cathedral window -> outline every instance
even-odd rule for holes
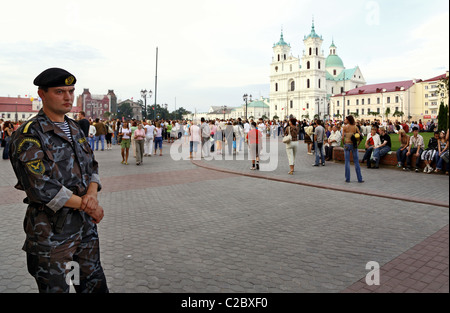
[[[284,60],[286,60],[286,54],[284,54]]]
[[[321,62],[319,60],[318,65],[318,69],[321,69]]]
[[[319,78],[318,83],[318,87],[320,90],[321,86],[321,81]]]
[[[307,69],[310,69],[310,61],[308,61],[307,64]]]
[[[290,100],[290,109],[293,109],[293,102],[294,101]]]
[[[278,89],[278,83],[275,83],[275,90],[277,93]]]
[[[337,75],[337,71],[335,70],[333,70],[333,75],[336,76]]]
[[[309,48],[309,55],[312,55],[312,48]]]
[[[291,84],[291,91],[295,91],[295,81],[292,81]]]
[[[311,80],[307,79],[307,88],[310,88],[310,81]]]
[[[278,55],[278,61],[280,61],[280,55]]]
[[[318,55],[318,48],[316,48],[316,55]]]

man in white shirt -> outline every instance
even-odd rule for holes
[[[342,136],[336,125],[333,125],[333,126],[332,130],[325,147],[325,151],[326,157],[325,161],[330,161],[332,160],[333,152],[333,148],[341,145]]]
[[[246,120],[244,124],[244,132],[245,136],[249,133],[250,129],[250,125],[247,120]]]
[[[154,135],[155,126],[151,124],[151,121],[147,121],[147,123],[144,127],[146,136],[145,135],[144,150],[144,156],[152,156],[153,147]]]

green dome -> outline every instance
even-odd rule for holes
[[[327,67],[331,67],[344,68],[344,65],[342,60],[339,56],[335,55],[329,55],[326,60],[326,62],[325,66]]]

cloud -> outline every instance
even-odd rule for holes
[[[390,79],[411,79],[416,78],[427,79],[441,74],[449,68],[449,13],[445,12],[434,16],[411,30],[402,40],[396,49],[388,49],[388,53],[383,57],[373,58],[369,63],[364,65],[364,76],[373,82],[386,81]]]

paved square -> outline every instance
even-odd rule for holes
[[[344,184],[344,165],[337,163],[327,163],[326,167],[312,168],[313,157],[306,155],[306,146],[300,142],[295,176],[288,176],[287,157],[282,143],[278,141],[276,170],[251,174],[249,160],[174,161],[169,154],[169,145],[165,144],[164,156],[146,157],[143,166],[121,165],[120,148],[114,145],[113,150],[96,152],[104,188],[100,194],[100,203],[105,209],[105,218],[99,225],[101,258],[111,292],[333,292],[448,292],[448,228],[449,220],[448,195],[449,176],[406,173],[388,168],[370,171],[363,168],[364,184]],[[2,215],[0,222],[0,292],[38,292],[34,280],[26,271],[25,253],[21,249],[25,237],[22,227],[26,206],[22,202],[25,193],[12,189],[16,181],[9,161],[1,161],[0,166],[0,208]],[[372,260],[381,265],[381,285],[371,288],[365,284],[366,264]],[[407,197],[411,191],[415,196],[407,201],[394,199]],[[414,203],[415,197],[426,201]],[[326,187],[316,189],[315,184]],[[383,193],[392,197],[384,198]]]

